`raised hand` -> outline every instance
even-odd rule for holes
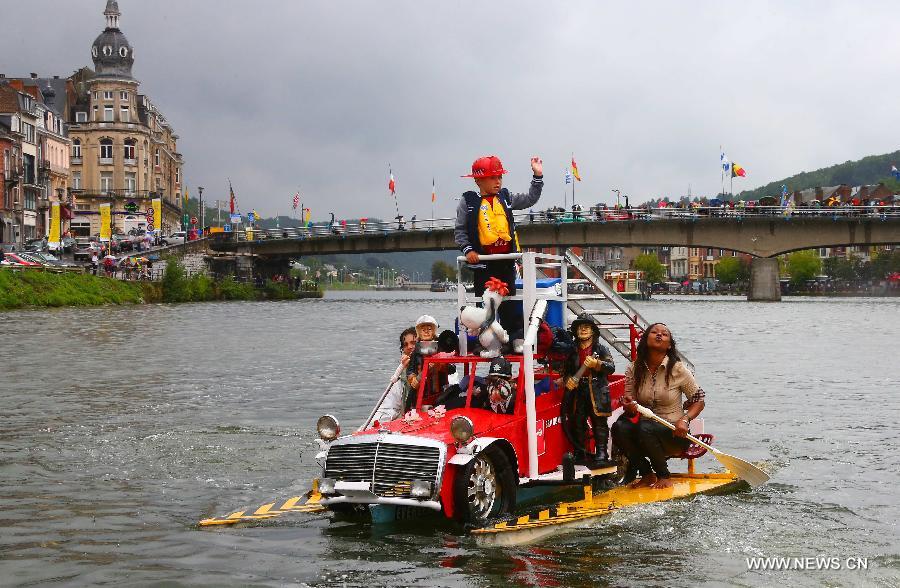
[[[543,176],[543,161],[537,156],[531,157],[531,165],[533,172],[535,176]]]

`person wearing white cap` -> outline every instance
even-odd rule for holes
[[[419,384],[425,356],[437,352],[437,331],[439,327],[438,321],[430,315],[422,315],[416,320],[415,327],[418,337],[418,341],[409,362],[406,373],[411,392],[407,397],[406,411],[414,407],[417,401]],[[437,373],[437,378],[429,376],[425,389],[425,397],[436,399],[443,388],[448,382],[448,375],[445,366],[436,366],[432,371]]]

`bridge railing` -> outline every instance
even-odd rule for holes
[[[839,219],[867,218],[884,220],[900,218],[900,205],[864,206],[802,207],[787,209],[778,206],[707,206],[684,208],[677,207],[655,208],[642,207],[620,208],[592,207],[584,210],[566,211],[561,209],[537,211],[515,211],[514,216],[518,225],[587,222],[593,223],[680,220],[697,220],[709,218],[725,218],[736,219],[765,217],[784,220],[813,217]],[[286,227],[274,229],[248,228],[230,233],[228,238],[239,241],[254,241],[278,239],[307,239],[367,235],[374,236],[413,231],[422,232],[454,229],[456,217],[428,219],[397,219],[390,221],[343,221],[323,225],[319,224],[305,227]]]

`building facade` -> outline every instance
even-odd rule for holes
[[[148,228],[148,211],[152,211],[152,198],[162,199],[162,232],[167,234],[180,228],[182,212],[182,156],[177,150],[177,135],[162,113],[147,96],[138,93],[140,82],[133,77],[134,50],[119,28],[120,12],[116,0],[108,0],[105,12],[106,27],[92,44],[91,52],[95,70],[84,68],[75,72],[67,81],[67,110],[71,141],[71,183],[75,209],[71,227],[76,235],[94,235],[99,233],[99,205],[111,203],[113,232],[128,232],[133,229]]]

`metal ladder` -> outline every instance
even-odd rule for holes
[[[601,337],[628,360],[632,362],[631,349],[632,337],[638,337],[651,324],[624,299],[592,268],[579,256],[570,249],[566,249],[565,257],[569,264],[580,272],[589,284],[596,288],[596,293],[585,294],[569,293],[567,299],[567,306],[576,316],[585,313],[591,316],[598,325]],[[693,373],[694,365],[680,353],[681,359]],[[570,283],[577,281],[569,279]]]

